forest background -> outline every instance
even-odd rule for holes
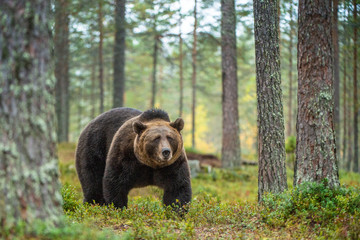
[[[197,49],[196,53],[197,67],[195,120],[195,146],[192,146],[191,136],[192,104],[192,57],[194,10],[194,2],[181,0],[151,1],[134,0],[126,2],[125,20],[126,24],[125,77],[124,106],[144,110],[154,107],[165,109],[174,120],[181,112],[186,124],[183,133],[186,148],[193,147],[202,152],[221,153],[222,121],[222,99],[220,25],[221,16],[220,2],[212,0],[198,1],[197,22]],[[113,106],[113,74],[115,19],[115,7],[112,1],[75,1],[67,2],[62,11],[68,15],[69,37],[69,124],[68,136],[64,140],[76,142],[80,132],[88,122],[99,114],[103,103],[103,110],[110,110]],[[252,1],[236,1],[238,78],[240,137],[242,158],[255,160],[257,148],[257,119],[255,55]],[[339,31],[340,75],[340,84],[334,86],[340,88],[340,124],[338,141],[342,158],[341,167],[352,160],[354,146],[353,139],[353,93],[353,53],[354,45],[353,30],[360,25],[355,21],[352,14],[353,6],[348,0],[339,5],[338,27]],[[297,26],[297,2],[285,0],[279,5],[281,73],[286,137],[289,146],[294,142],[297,107],[297,70],[296,66]],[[183,46],[183,103],[180,111],[180,55],[179,48],[181,35]]]
[[[186,147],[192,147],[191,141],[192,75],[193,11],[194,5],[193,1],[153,1],[153,6],[147,1],[128,1],[126,5],[126,30],[125,97],[124,106],[145,110],[151,108],[152,90],[152,77],[154,65],[153,57],[155,39],[158,43],[155,107],[166,110],[172,119],[179,116],[180,99],[179,50],[179,25],[180,13],[182,18],[181,30],[183,42],[183,71],[184,81],[183,116],[185,123],[183,134]],[[98,1],[73,1],[71,5],[70,24],[70,50],[69,54],[70,66],[69,86],[70,104],[70,118],[69,141],[76,141],[81,131],[88,122],[100,113],[99,68],[99,8]],[[220,153],[221,149],[222,124],[221,120],[222,110],[221,106],[222,102],[220,26],[221,13],[219,1],[199,1],[198,6],[197,80],[196,87],[197,96],[196,103],[196,130],[195,135],[196,149],[203,152]],[[255,159],[257,145],[256,140],[257,136],[256,83],[253,28],[252,1],[237,1],[237,43],[239,94],[240,136],[243,157]],[[289,73],[293,82],[296,78],[296,6],[289,1],[282,4],[281,28],[282,32],[282,57],[281,61],[283,81],[284,103],[289,102]],[[102,7],[103,15],[103,53],[104,109],[109,111],[113,106],[114,13],[114,4],[105,1]],[[295,134],[294,129],[296,109],[296,84],[293,83],[291,105],[292,119],[285,118],[292,123],[291,137]],[[293,67],[289,70],[289,34],[293,37],[292,55]],[[290,32],[290,7],[293,15],[292,24],[294,28]],[[154,30],[154,18],[159,19]],[[286,103],[285,113],[289,111]]]

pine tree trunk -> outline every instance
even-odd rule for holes
[[[92,49],[93,53],[92,51],[93,58],[92,56],[91,71],[91,100],[90,98],[91,106],[91,119],[94,119],[96,114],[95,113],[95,104],[96,104],[95,100],[97,99],[95,94],[95,90],[96,74],[96,67],[97,63],[96,56],[97,55],[95,51],[97,51]]]
[[[353,101],[352,90],[351,92],[352,84],[351,79],[352,78],[348,77],[348,81],[347,98],[347,138],[348,142],[346,152],[347,150],[347,156],[346,167],[347,171],[351,171],[352,170],[351,165],[352,165],[353,153],[353,141],[354,139],[352,133],[353,135],[353,111]],[[347,16],[346,18],[348,22],[350,18],[350,13],[349,4],[348,7],[345,1],[344,3],[345,7],[343,8],[347,10]],[[346,34],[345,39],[345,46],[350,46],[350,38]],[[350,61],[349,56],[349,52],[346,52],[345,55],[347,63],[348,65]]]
[[[350,171],[352,170],[351,165],[352,167],[353,153],[353,142],[354,138],[352,137],[353,129],[353,122],[351,116],[351,109],[349,105],[348,116],[348,141],[347,158],[347,164],[346,168],[349,172]],[[350,98],[349,99],[350,101]]]
[[[221,38],[222,60],[222,87],[223,92],[222,103],[223,120],[222,149],[222,166],[225,168],[232,168],[240,165],[240,150],[238,106],[238,90],[236,44],[236,23],[235,4],[234,0],[221,0]]]
[[[337,159],[339,159],[340,147],[340,110],[339,112],[340,104],[340,87],[339,64],[339,50],[338,27],[338,8],[339,0],[333,0],[333,27],[332,31],[333,31],[332,35],[333,39],[333,46],[334,52],[333,50],[334,62],[334,89],[335,87],[334,96],[334,117],[335,137],[336,147]]]
[[[156,101],[157,83],[157,68],[158,50],[158,37],[156,31],[156,24],[155,27],[154,45],[153,52],[153,62],[152,81],[152,91],[151,104],[151,108],[154,108],[155,106]]]
[[[69,0],[60,0],[55,2],[55,30],[54,45],[55,67],[56,89],[55,87],[56,103],[57,129],[58,142],[68,142],[69,116],[69,12]]]
[[[162,85],[164,78],[164,69],[162,65],[159,65],[158,82],[158,102],[160,109],[163,105],[163,100],[162,96],[163,90]]]
[[[359,106],[358,102],[357,83],[357,40],[358,42],[357,33],[357,26],[354,26],[353,31],[353,40],[354,44],[353,49],[353,73],[354,89],[353,87],[354,95],[354,126],[354,152],[353,167],[353,171],[355,172],[359,172],[359,166],[358,161],[359,161],[358,140],[358,110]],[[355,24],[357,21],[357,4],[356,0],[353,0],[353,17]]]
[[[51,64],[50,31],[49,27],[51,6],[48,0],[38,0],[29,4],[25,1],[4,1],[0,2],[0,41],[2,45],[0,49],[0,87],[1,91],[0,102],[0,130],[1,134],[0,143],[0,235],[9,229],[15,227],[20,221],[24,221],[29,228],[35,220],[42,220],[48,224],[55,224],[59,222],[62,215],[62,201],[60,193],[58,162],[56,155],[55,111],[54,107],[55,101],[53,93],[55,81],[51,78],[50,68]]]
[[[180,15],[179,22],[179,72],[180,86],[180,90],[179,109],[179,116],[181,117],[183,113],[183,41],[181,28],[182,26],[182,19],[181,8],[180,6],[179,15]],[[179,2],[181,5],[180,1]]]
[[[279,55],[281,51],[281,30],[280,26],[281,16],[281,0],[277,0],[277,7],[278,23],[279,23],[278,26],[277,33],[278,31],[279,45]]]
[[[79,134],[80,134],[83,128],[82,124],[83,114],[82,112],[83,108],[82,104],[83,98],[83,84],[81,79],[80,86],[79,88],[78,86],[77,101],[78,99],[77,103],[78,111],[77,110],[78,122],[78,130]]]
[[[196,76],[197,72],[196,71],[197,43],[197,0],[195,0],[194,11],[194,19],[193,38],[192,58],[192,147],[194,150],[196,146],[195,137],[196,116],[196,114],[196,86]]]
[[[346,162],[347,142],[348,137],[347,134],[347,123],[348,119],[347,117],[348,113],[347,106],[347,63],[347,57],[346,53],[344,53],[343,62],[344,71],[343,76],[343,140],[342,138],[343,142],[342,145],[343,153],[342,157],[343,167],[347,167]],[[349,170],[351,169],[346,169]]]
[[[125,80],[125,43],[126,31],[125,10],[126,0],[115,0],[115,29],[116,29],[115,33],[114,54],[114,63],[113,82],[113,106],[114,108],[118,107],[122,107],[124,104]]]
[[[287,188],[285,158],[284,122],[280,70],[280,59],[279,44],[277,6],[277,1],[267,0],[253,0],[254,12],[255,40],[256,62],[257,102],[258,112],[258,147],[259,157],[258,194],[258,200],[261,201],[265,192],[271,192],[276,193],[281,192]]]
[[[99,79],[100,99],[100,109],[99,107],[100,114],[104,112],[104,82],[103,71],[104,73],[103,66],[103,25],[102,6],[102,0],[100,0],[98,4],[99,9],[98,10],[98,15],[99,35]]]
[[[292,104],[293,98],[293,49],[293,35],[295,31],[294,32],[293,12],[293,4],[294,3],[290,2],[290,24],[289,43],[289,90],[288,109],[288,120],[287,135],[288,137],[293,135],[292,125],[293,120],[292,116],[293,108]]]
[[[294,180],[294,186],[304,182],[319,182],[326,178],[328,182],[329,186],[338,186],[339,182],[338,169],[336,156],[335,137],[333,118],[334,99],[333,92],[333,66],[332,43],[332,36],[331,1],[320,2],[300,0],[299,5],[298,57],[298,105],[297,128],[296,157]]]

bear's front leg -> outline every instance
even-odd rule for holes
[[[189,203],[190,203],[192,194],[191,188],[191,184],[189,182],[188,184],[184,184],[179,186],[167,186],[164,190],[163,203],[167,206],[171,206],[175,208],[176,210],[180,210],[181,209]]]
[[[163,182],[165,182],[164,189],[163,203],[168,206],[172,206],[176,208],[181,208],[187,204],[190,203],[192,195],[190,175],[189,168],[186,161],[184,161],[179,165],[175,164],[164,171],[167,174],[162,175]]]
[[[131,188],[131,182],[129,176],[129,172],[123,171],[115,171],[109,168],[104,171],[105,172],[103,180],[103,191],[104,197],[106,204],[110,204],[113,203],[116,208],[122,208],[127,207],[128,199],[128,194]]]

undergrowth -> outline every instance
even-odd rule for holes
[[[326,180],[321,183],[313,183],[307,182],[302,184],[291,190],[288,190],[280,194],[267,194],[263,200],[261,212],[262,220],[271,227],[288,227],[295,224],[308,226],[319,231],[324,231],[333,236],[344,238],[360,239],[360,189],[358,188],[344,186],[333,188],[328,188]]]
[[[356,239],[360,238],[360,188],[349,188],[344,186],[333,189],[327,187],[326,183],[306,183],[280,194],[266,194],[262,203],[238,201],[231,202],[221,201],[221,197],[202,191],[196,194],[184,217],[180,216],[169,208],[164,206],[159,198],[151,196],[130,198],[128,209],[117,209],[112,206],[103,206],[81,203],[75,193],[71,195],[73,187],[67,185],[63,187],[64,209],[69,222],[92,224],[98,228],[111,228],[123,238],[138,239],[193,239],[210,237],[215,238],[250,238],[267,237],[287,239],[292,238],[329,238]]]
[[[193,198],[186,214],[182,217],[162,204],[163,191],[155,186],[132,190],[129,195],[128,208],[122,210],[109,206],[102,206],[82,203],[82,196],[81,187],[77,178],[73,158],[75,145],[62,145],[59,149],[61,179],[65,218],[62,224],[56,228],[50,228],[41,223],[34,223],[31,231],[25,231],[22,227],[18,229],[17,239],[187,239],[338,239],[360,239],[360,191],[359,187],[360,179],[359,174],[340,171],[340,179],[342,184],[347,184],[335,189],[328,188],[325,182],[320,184],[308,183],[292,188],[293,171],[287,168],[289,190],[281,194],[266,194],[261,205],[257,203],[257,167],[249,166],[234,170],[213,169],[210,173],[201,173],[192,180]]]

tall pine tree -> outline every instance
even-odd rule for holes
[[[234,0],[221,0],[221,11],[222,15],[221,20],[221,34],[222,64],[222,84],[223,88],[222,99],[223,123],[222,148],[222,166],[227,168],[236,166],[240,166],[240,150],[239,127],[238,104],[238,90],[236,44],[236,23],[235,4]]]
[[[296,157],[294,181],[294,185],[309,181],[319,182],[326,178],[330,186],[339,186],[338,168],[336,158],[335,135],[333,118],[334,120],[333,67],[332,36],[332,14],[331,1],[313,1],[299,0],[298,60],[298,105],[297,128]]]
[[[281,192],[287,188],[285,161],[285,151],[284,124],[280,68],[280,62],[279,39],[278,29],[279,21],[277,9],[278,4],[277,1],[267,0],[253,0],[254,14],[255,36],[256,66],[257,100],[258,104],[258,155],[259,163],[258,186],[258,200],[261,202],[264,192]]]
[[[126,31],[125,10],[126,0],[115,0],[115,32],[114,55],[114,61],[113,65],[114,69],[113,76],[113,107],[122,107],[124,104],[125,80],[125,41]]]
[[[60,0],[55,2],[55,30],[54,45],[55,67],[56,89],[55,87],[56,103],[57,129],[58,142],[68,142],[69,126],[69,57],[69,8],[70,0]]]
[[[62,211],[57,157],[56,152],[54,99],[53,92],[55,83],[50,74],[51,58],[49,18],[51,9],[50,2],[46,0],[38,0],[31,3],[24,1],[0,1],[0,41],[2,45],[0,49],[0,87],[1,91],[0,100],[0,187],[0,235],[8,228],[14,227],[21,222],[26,222],[30,227],[34,220],[42,220],[48,224],[53,224],[59,222]]]

